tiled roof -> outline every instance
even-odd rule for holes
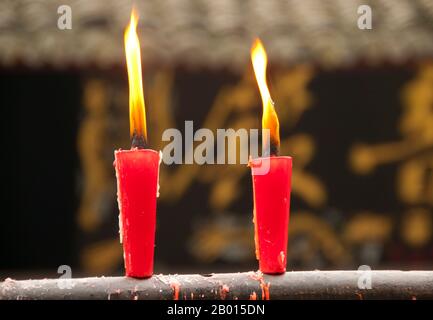
[[[403,59],[433,56],[433,0],[225,0],[147,0],[135,2],[140,16],[139,29],[144,63],[166,64],[170,63],[199,66],[243,68],[248,61],[250,45],[255,36],[261,37],[267,49],[270,60],[284,64],[305,61],[309,61],[326,66],[344,66],[361,59],[373,64],[384,60],[399,61]],[[124,63],[123,40],[123,30],[128,22],[133,0],[51,0],[47,1],[27,0],[1,0],[0,5],[0,65],[12,65],[19,62],[32,66],[48,63],[58,67],[74,65],[80,66],[95,65],[102,67]],[[373,30],[360,30],[357,26],[357,7],[362,4],[369,4],[373,11]],[[65,4],[72,8],[72,30],[58,30],[57,25],[57,7]]]

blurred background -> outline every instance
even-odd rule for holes
[[[430,269],[433,264],[433,0],[266,0],[145,0],[135,2],[140,17],[138,31],[142,48],[144,91],[150,147],[162,150],[161,135],[164,129],[176,127],[183,131],[185,120],[194,120],[194,128],[261,128],[261,102],[250,61],[250,46],[256,35],[262,39],[269,56],[268,81],[280,121],[283,153],[294,157],[292,202],[289,236],[288,270],[352,269],[364,264],[376,269]],[[122,250],[118,235],[118,214],[113,150],[129,148],[128,87],[123,44],[123,31],[129,20],[133,2],[128,0],[0,0],[0,51],[1,159],[0,278],[58,277],[57,268],[61,265],[71,265],[73,277],[123,274]],[[245,165],[162,165],[158,205],[155,262],[155,273],[201,273],[255,270],[252,212],[252,193],[250,171]],[[358,6],[368,4],[372,11],[372,29],[358,29]],[[58,21],[64,12],[57,10],[62,4],[71,7],[72,29],[59,30]]]

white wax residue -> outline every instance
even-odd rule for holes
[[[159,174],[160,166],[162,162],[163,155],[161,151],[159,151],[159,160],[158,169],[157,184],[157,188],[156,197],[158,198],[160,195],[160,189],[159,178]]]
[[[119,238],[121,239],[119,239],[121,244],[122,244],[123,234],[122,219],[121,212],[118,216],[119,222]]]
[[[117,167],[117,165],[115,168],[117,184],[117,200],[119,209],[119,213],[118,217],[119,221],[119,240],[122,245],[123,242],[123,235],[122,216],[122,209],[120,197],[121,197],[120,192],[119,177],[119,173]]]

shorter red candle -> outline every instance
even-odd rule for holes
[[[287,257],[288,228],[289,224],[292,161],[291,157],[278,156],[280,144],[279,129],[279,123],[269,91],[266,80],[267,55],[261,41],[257,38],[251,50],[251,58],[263,105],[262,126],[263,130],[263,149],[267,153],[261,158],[249,160],[252,173],[253,181],[254,217],[256,256],[259,261],[259,268],[263,273],[274,274],[284,273],[286,271]]]
[[[120,212],[119,219],[120,237],[123,244],[126,275],[132,277],[149,277],[153,274],[153,270],[156,216],[156,202],[158,190],[158,178],[159,172],[160,154],[154,150],[144,149],[132,149],[130,150],[121,150],[115,151],[115,165],[118,188],[118,201]]]
[[[254,209],[255,242],[256,250],[256,256],[259,261],[259,268],[263,273],[274,274],[284,273],[286,270],[289,216],[290,212],[291,175],[292,171],[292,158],[284,156],[275,156],[271,157],[261,158],[250,160],[250,166],[252,171],[253,185]],[[269,172],[263,175],[263,167],[268,168]]]

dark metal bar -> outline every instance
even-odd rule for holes
[[[165,299],[195,300],[200,299],[255,299],[260,300],[271,299],[433,299],[433,271],[372,271],[368,273],[357,271],[309,271],[307,272],[288,272],[279,276],[262,275],[258,272],[234,273],[202,275],[155,275],[148,279],[137,279],[121,277],[108,277],[65,279],[26,280],[20,281],[8,279],[0,283],[0,299]],[[362,282],[371,275],[371,289],[359,289],[368,286],[369,282]]]

